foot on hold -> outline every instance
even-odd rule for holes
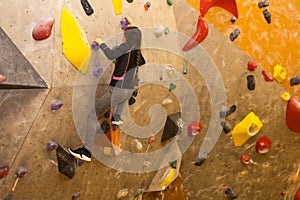
[[[90,151],[83,147],[79,148],[74,150],[70,148],[68,149],[69,153],[75,157],[75,158],[86,161],[91,161],[91,155]]]
[[[290,79],[290,86],[294,86],[295,85],[300,84],[300,76],[296,76],[296,77]]]
[[[230,132],[231,130],[226,124],[225,122],[221,122],[221,126],[223,127],[223,130],[226,134]]]
[[[237,196],[229,187],[225,192],[225,193],[227,196],[229,200],[232,200],[237,198]]]
[[[254,90],[255,88],[255,79],[253,75],[248,75],[247,78],[247,86],[249,90]]]
[[[116,114],[114,114],[112,118],[112,124],[115,125],[119,126],[123,124],[123,122],[121,118],[120,119],[120,115]]]
[[[265,18],[268,24],[272,23],[271,22],[271,14],[266,8],[263,12]]]
[[[236,105],[232,105],[227,111],[221,111],[219,114],[221,118],[224,118],[228,116],[234,112],[235,112],[236,108]]]

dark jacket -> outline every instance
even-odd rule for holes
[[[100,46],[100,47],[108,59],[113,60],[115,60],[115,66],[112,78],[111,79],[110,86],[118,87],[121,88],[132,89],[134,88],[134,84],[136,72],[137,67],[146,64],[145,60],[141,53],[140,59],[138,64],[137,61],[137,50],[135,50],[127,43],[122,43],[121,45],[111,49],[104,43],[103,42]]]

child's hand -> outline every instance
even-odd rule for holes
[[[99,38],[97,38],[93,41],[95,42],[99,45],[103,43],[103,40]]]

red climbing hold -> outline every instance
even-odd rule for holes
[[[296,192],[294,196],[294,200],[300,200],[300,187],[299,187]]]
[[[35,40],[43,40],[48,38],[51,34],[52,29],[54,22],[54,18],[50,17],[48,18],[43,20],[37,23],[32,32],[32,35]]]
[[[188,126],[188,135],[190,136],[194,136],[198,134],[199,134],[202,129],[202,127],[200,123],[201,122],[195,121],[191,122]]]
[[[7,165],[3,165],[5,166],[1,166],[0,169],[0,179],[6,176],[7,176],[7,175],[9,171],[9,166]]]
[[[288,127],[291,131],[298,132],[300,132],[300,122],[299,124],[300,118],[300,103],[296,98],[292,97],[291,97],[288,102],[286,110],[286,123]]]
[[[251,61],[249,61],[248,64],[248,69],[249,71],[253,71],[257,68],[257,64],[255,62]]]
[[[237,7],[236,0],[201,0],[200,3],[200,11],[203,18],[210,8],[215,7],[220,7],[226,10],[231,13],[231,14],[237,18],[238,18],[238,12]]]
[[[200,15],[199,14],[197,26],[195,33],[193,35],[189,40],[184,46],[182,49],[183,51],[187,51],[195,47],[196,46],[206,38],[208,34],[208,26],[206,22],[202,16]]]
[[[262,70],[262,74],[264,77],[265,81],[269,82],[273,82],[274,80],[275,79],[264,70]]]
[[[0,83],[5,82],[6,81],[6,77],[4,75],[0,74]]]

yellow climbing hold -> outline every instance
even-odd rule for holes
[[[263,125],[261,121],[258,116],[257,116],[252,112],[250,112],[242,121],[235,126],[232,132],[232,136],[234,143],[235,146],[241,146],[251,137],[257,134]]]
[[[174,175],[174,169],[172,168],[168,168],[162,177],[160,181],[160,186],[161,186],[163,190],[172,182]]]
[[[290,98],[290,93],[288,92],[283,92],[281,96],[281,97],[284,101],[288,101]]]
[[[112,0],[112,2],[114,9],[115,14],[118,15],[122,14],[122,0]]]
[[[274,68],[274,71],[273,76],[275,79],[276,80],[279,82],[282,82],[286,77],[286,69],[281,66],[277,64]]]
[[[62,49],[63,53],[68,60],[78,69],[79,69],[81,73],[86,74],[90,63],[90,58],[91,54],[89,44],[86,37],[80,27],[76,20],[69,10],[65,8],[62,9],[61,22],[62,45]]]

